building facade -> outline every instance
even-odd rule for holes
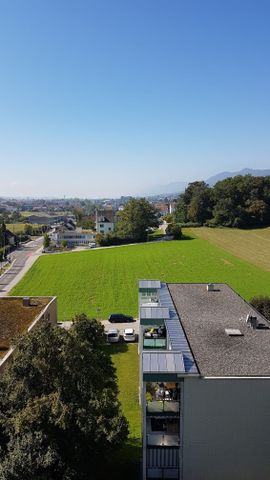
[[[96,219],[95,224],[96,232],[102,234],[108,234],[113,232],[115,228],[115,220],[116,222],[115,214],[114,210],[112,208],[108,208],[106,209],[97,209],[96,212]]]
[[[60,229],[51,235],[53,239],[57,245],[60,245],[62,241],[67,241],[68,246],[72,247],[79,246],[86,246],[90,243],[95,242],[96,238],[96,232],[89,230],[84,230],[81,228],[77,228],[73,230]]]
[[[171,284],[144,280],[139,282],[140,354],[140,398],[142,411],[143,479],[212,480],[265,480],[270,478],[270,458],[269,454],[270,440],[270,335],[269,322],[227,285],[183,284]]]

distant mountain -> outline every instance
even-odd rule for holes
[[[151,196],[157,195],[172,194],[178,194],[184,192],[185,189],[187,185],[187,182],[170,182],[172,183],[162,185],[158,185],[153,187],[149,187],[148,191],[143,193],[144,195]]]
[[[225,179],[230,177],[234,177],[238,175],[242,175],[263,176],[269,176],[270,174],[270,169],[262,170],[261,170],[245,168],[241,170],[236,172],[223,172],[216,174],[218,175],[213,176],[206,180],[207,181],[205,182],[211,186],[215,185],[217,182]]]
[[[165,195],[178,194],[183,193],[189,182],[178,181],[180,182],[173,182],[166,184],[161,185],[157,185],[153,187],[149,187],[147,192],[145,191],[137,195],[140,196],[142,195],[147,196]],[[219,181],[223,180],[230,177],[234,177],[238,175],[266,176],[270,175],[270,169],[262,170],[245,168],[241,170],[236,172],[222,172],[205,180],[205,182],[211,186],[215,185]],[[196,179],[195,179],[191,181],[196,181]]]

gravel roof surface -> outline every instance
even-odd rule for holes
[[[246,318],[248,314],[256,316],[259,322],[269,328],[270,325],[265,318],[239,296],[235,291],[225,284],[215,284],[215,291],[207,291],[206,284],[167,284],[198,367],[202,376],[270,376],[270,329],[254,329],[246,324]],[[229,336],[224,329],[239,329],[243,336]]]

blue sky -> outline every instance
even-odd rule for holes
[[[1,195],[18,196],[70,196],[95,197],[145,193],[158,184],[207,178],[220,171],[246,168],[270,168],[270,2],[266,0],[48,0],[0,0],[0,123]]]

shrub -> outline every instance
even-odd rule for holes
[[[181,227],[177,224],[173,223],[169,223],[166,229],[166,235],[172,235],[175,240],[179,240],[182,238],[182,234]]]
[[[251,305],[252,305],[263,315],[269,320],[270,320],[270,297],[266,296],[256,296],[258,297],[253,297],[250,301]]]

